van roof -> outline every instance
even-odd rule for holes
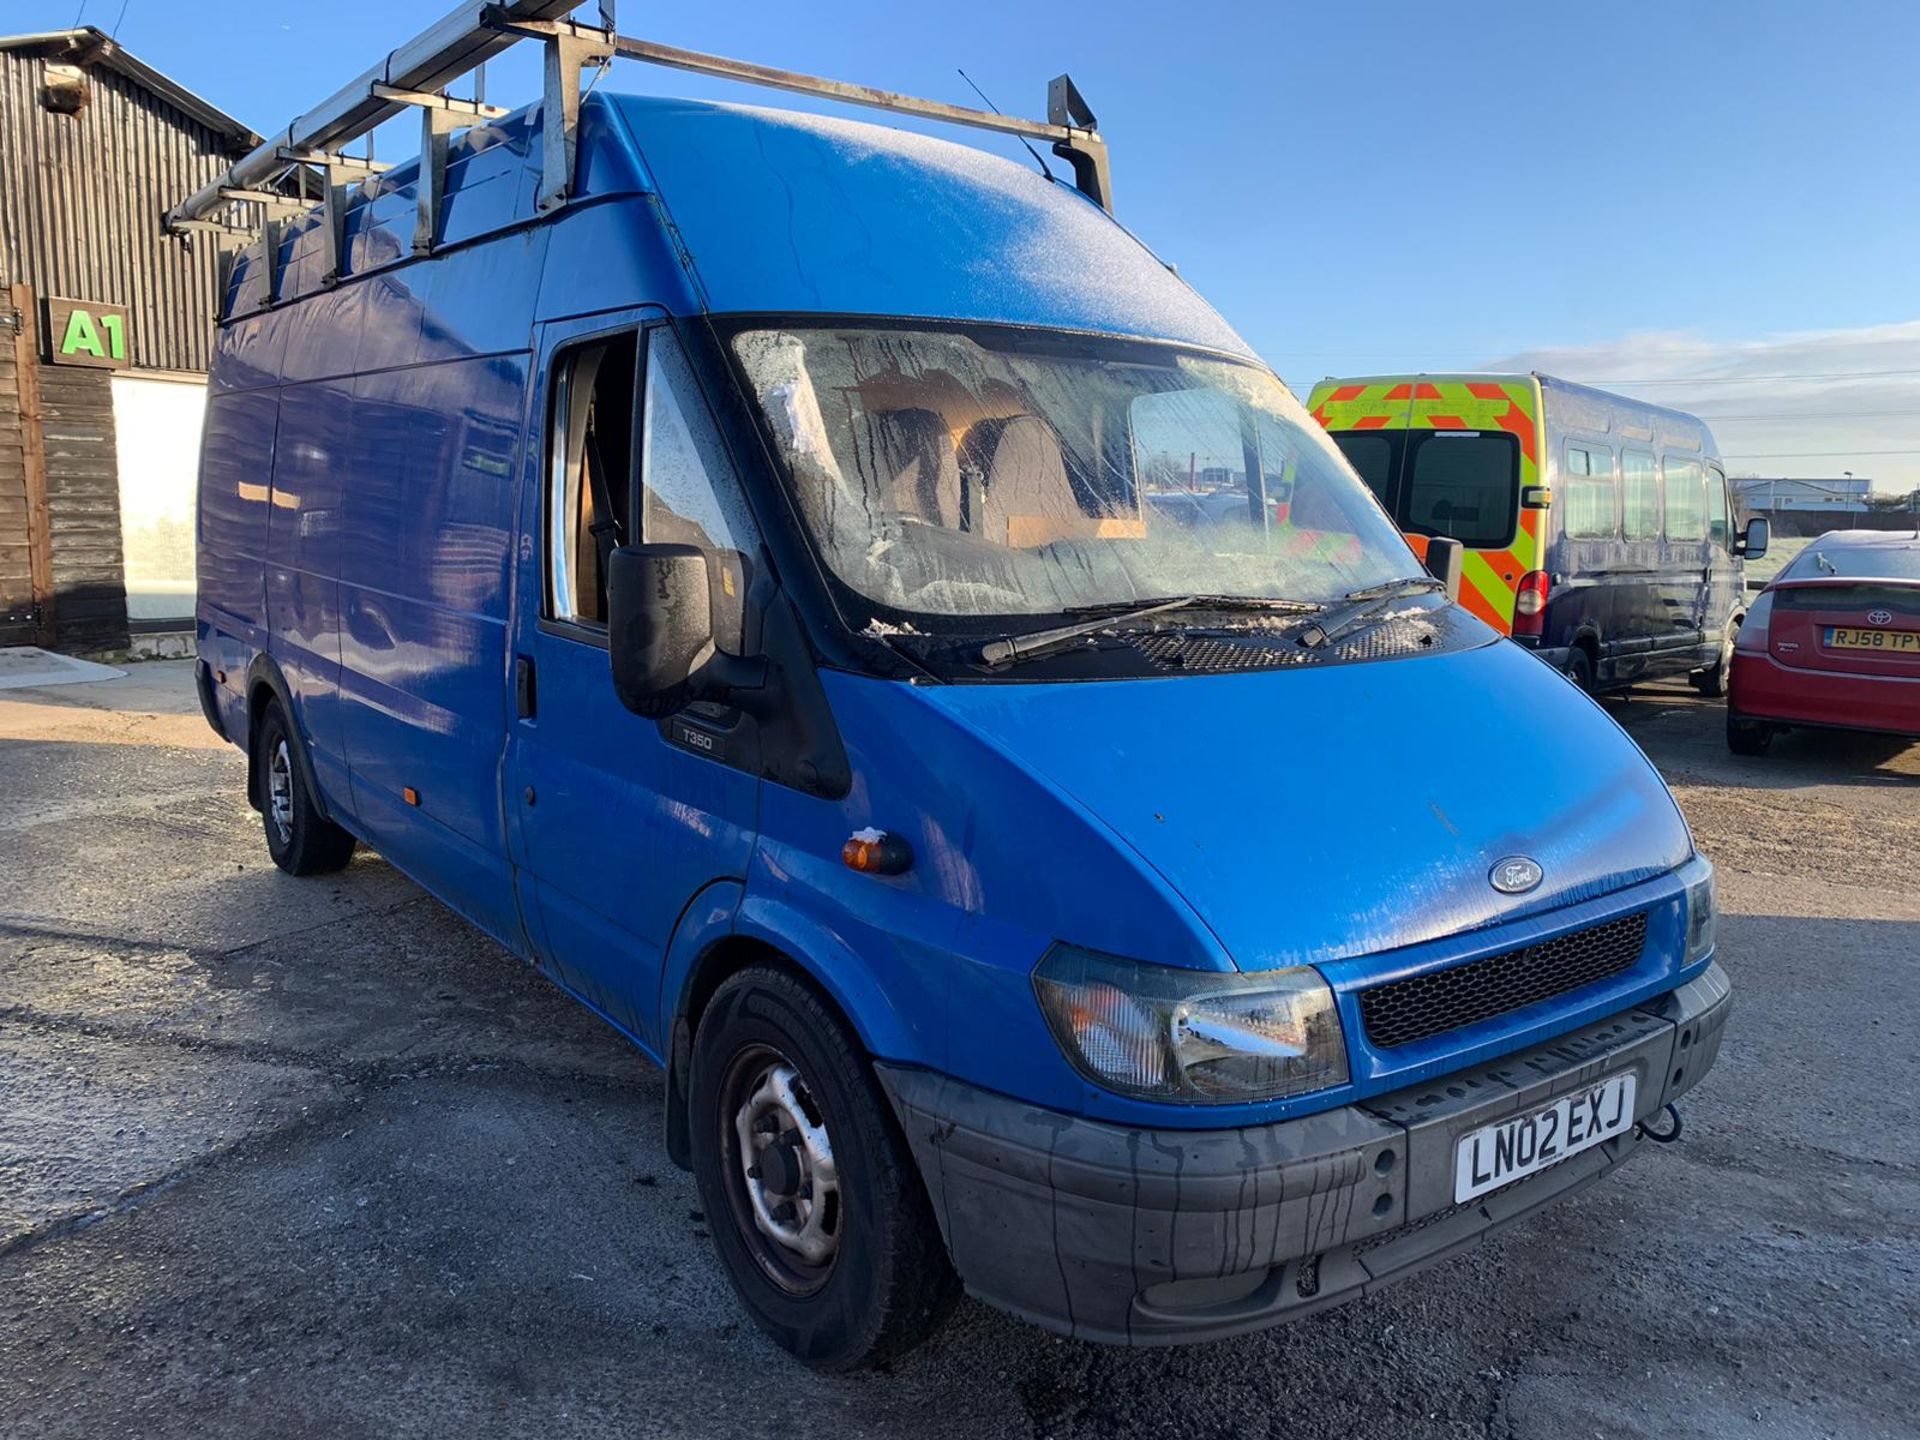
[[[1648,422],[1646,433],[1683,441],[1687,448],[1699,449],[1711,457],[1717,451],[1708,426],[1693,414],[1596,387],[1566,380],[1542,372],[1438,371],[1430,372],[1398,372],[1380,375],[1327,377],[1315,384],[1315,392],[1325,386],[1374,386],[1416,381],[1482,383],[1537,382],[1545,393],[1559,392],[1574,404],[1559,408],[1576,422],[1575,427],[1606,431],[1605,416],[1629,417]],[[1658,422],[1657,433],[1652,422]]]
[[[868,315],[900,314],[1122,333],[1182,341],[1250,356],[1249,347],[1206,302],[1114,219],[1064,180],[1049,181],[1031,166],[971,147],[878,124],[758,107],[620,95],[609,97],[689,254],[706,306],[713,312],[800,311]]]
[[[1181,342],[1253,358],[1251,349],[1211,306],[1113,218],[1064,179],[1050,181],[1030,166],[960,144],[880,125],[785,110],[598,91],[581,104],[579,196],[556,215],[620,193],[654,193],[670,222],[695,306],[712,314],[789,313],[911,317],[1092,331]],[[463,161],[494,151],[483,172],[496,178],[502,162],[522,170],[520,182],[503,190],[463,162],[450,165],[445,230],[448,240],[474,240],[505,224],[533,220],[543,107],[537,103],[471,132],[454,146]],[[403,262],[411,253],[418,161],[410,159],[366,187],[350,209],[346,228],[359,254]],[[318,280],[318,212],[282,231],[296,294]],[[236,298],[258,250],[232,276]]]

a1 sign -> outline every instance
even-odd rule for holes
[[[49,298],[46,302],[46,334],[51,363],[117,369],[126,369],[130,365],[127,309],[123,306],[83,301]]]

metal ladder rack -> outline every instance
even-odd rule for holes
[[[962,107],[622,36],[613,28],[613,0],[599,0],[601,26],[586,26],[570,19],[586,0],[464,0],[455,10],[230,166],[226,171],[167,212],[164,224],[174,234],[203,230],[239,244],[261,237],[269,305],[279,301],[278,232],[287,220],[313,207],[273,190],[283,177],[305,165],[319,171],[326,261],[323,284],[346,278],[345,219],[351,185],[391,168],[342,149],[409,107],[420,112],[422,129],[414,251],[428,253],[439,243],[449,141],[454,132],[509,113],[502,108],[446,95],[447,87],[522,40],[536,40],[545,50],[541,210],[565,205],[574,187],[582,71],[607,65],[616,57],[1048,143],[1072,167],[1077,188],[1108,211],[1112,209],[1107,153],[1090,109],[1066,74],[1050,81],[1046,122]],[[257,229],[225,219],[247,204],[262,216]]]

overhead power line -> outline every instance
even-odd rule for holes
[[[1787,373],[1732,376],[1574,379],[1575,383],[1599,387],[1688,387],[1706,385],[1761,383],[1789,381],[1862,379],[1901,376],[1920,376],[1920,367],[1871,371]],[[1288,382],[1308,385],[1320,383],[1316,380]]]
[[[1883,450],[1809,452],[1749,452],[1720,457],[1727,460],[1743,460],[1767,458],[1850,458],[1855,457],[1920,455],[1920,449],[1889,449]]]
[[[1777,412],[1740,414],[1721,414],[1706,412],[1695,412],[1698,419],[1719,421],[1776,421],[1782,423],[1802,424],[1829,420],[1871,418],[1898,418],[1914,416],[1916,412],[1912,406],[1904,409],[1872,411],[1821,411],[1787,414]]]
[[[1757,383],[1802,380],[1828,380],[1920,375],[1920,369],[1891,369],[1874,371],[1832,372],[1706,377],[1671,377],[1660,379],[1602,379],[1577,382],[1598,386],[1687,386],[1717,384]]]

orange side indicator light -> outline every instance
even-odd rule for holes
[[[403,787],[403,798],[407,804],[417,807],[420,803],[419,791],[412,787]]]
[[[847,867],[857,872],[868,874],[898,875],[911,867],[913,858],[910,845],[902,838],[869,826],[853,833],[844,844],[841,858]]]

